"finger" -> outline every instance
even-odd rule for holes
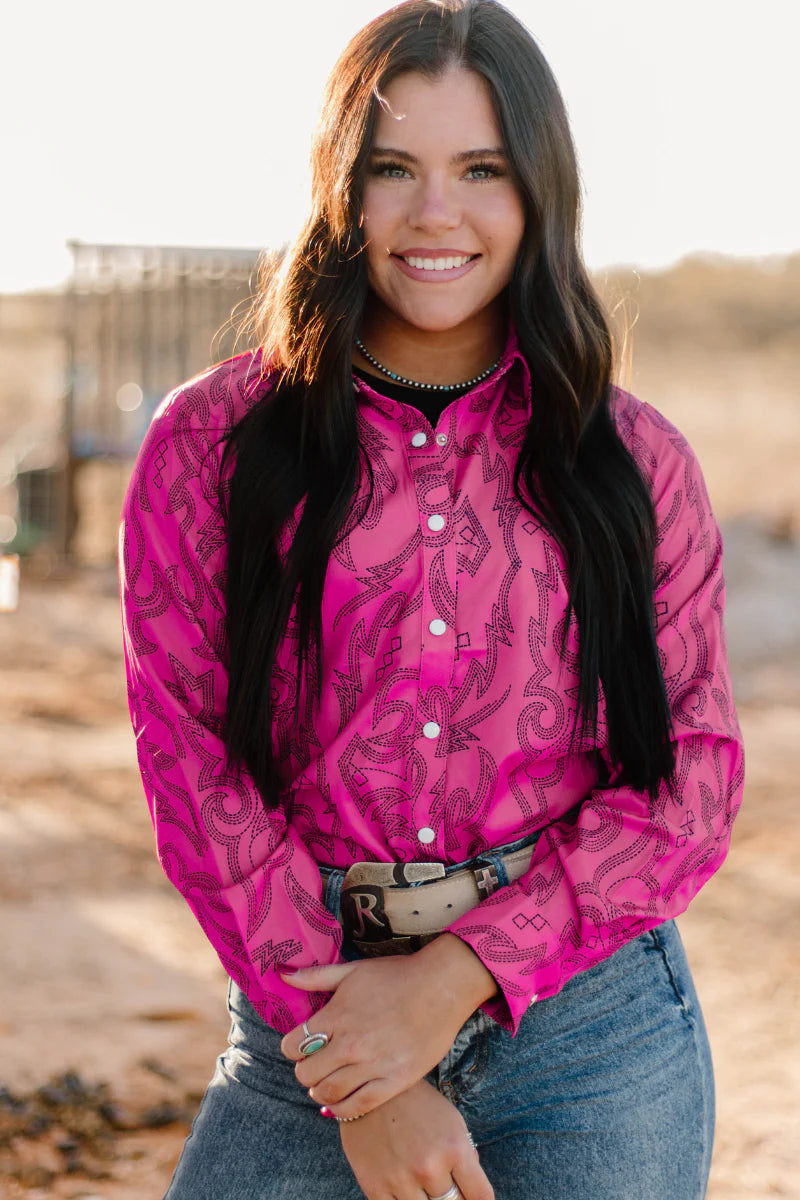
[[[345,963],[325,966],[314,966],[300,969],[289,973],[284,970],[278,971],[283,981],[298,989],[308,991],[334,992],[345,978],[357,967],[358,963]]]
[[[392,1180],[393,1193],[392,1194],[392,1200],[429,1200],[429,1194],[420,1184],[417,1180],[410,1176],[407,1179],[394,1176]]]
[[[369,1069],[362,1064],[351,1064],[335,1071],[309,1086],[309,1096],[317,1103],[332,1107],[337,1106],[356,1091],[370,1082],[372,1075],[368,1073]]]
[[[478,1154],[468,1145],[467,1155],[459,1159],[452,1172],[453,1179],[465,1200],[494,1200],[494,1191],[489,1180],[480,1164]]]
[[[330,1027],[324,1028],[325,1017],[317,1013],[303,1026],[297,1026],[283,1037],[280,1045],[281,1053],[290,1060],[298,1063],[303,1062],[309,1062],[321,1055],[327,1055],[328,1064],[319,1077],[320,1078],[334,1067],[331,1063],[333,1035]],[[311,1054],[302,1054],[299,1048],[306,1036],[306,1028],[310,1034],[325,1033],[329,1039],[329,1044]],[[309,1077],[308,1083],[312,1082]]]
[[[295,1075],[298,1082],[301,1086],[310,1089],[338,1070],[351,1064],[342,1056],[340,1048],[332,1045],[323,1050],[308,1056],[295,1057]]]
[[[450,1174],[445,1182],[440,1176],[436,1183],[431,1183],[430,1185],[426,1182],[424,1189],[421,1194],[429,1200],[446,1196],[449,1191],[454,1187],[454,1178]],[[448,1200],[455,1200],[454,1195]]]
[[[448,1165],[451,1160],[446,1148],[441,1146],[437,1149],[432,1146],[426,1151],[421,1151],[414,1162],[414,1175],[417,1186],[421,1187],[426,1197],[442,1200],[446,1195],[448,1200],[456,1200],[456,1191],[460,1199],[461,1194],[452,1174],[452,1167]]]
[[[384,1079],[376,1079],[371,1081],[351,1094],[345,1099],[336,1104],[332,1110],[334,1116],[343,1118],[364,1116],[389,1100],[397,1092],[392,1090],[388,1080]]]
[[[365,1083],[370,1074],[374,1075],[378,1073],[364,1055],[358,1053],[358,1046],[346,1033],[339,1036],[332,1036],[329,1045],[318,1051],[309,1055],[299,1055],[295,1050],[286,1055],[295,1061],[295,1075],[299,1083],[306,1088],[311,1088],[339,1070],[361,1064],[362,1076],[360,1083]]]

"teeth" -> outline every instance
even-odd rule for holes
[[[410,266],[419,269],[442,271],[454,269],[462,266],[469,262],[472,256],[443,257],[434,259],[412,256],[403,258]]]

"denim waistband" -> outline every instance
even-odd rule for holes
[[[490,849],[461,862],[445,866],[445,875],[449,876],[458,871],[488,864],[493,866],[497,874],[498,884],[502,888],[510,883],[503,859],[505,855],[522,848],[534,845],[547,826],[534,833],[504,845]],[[319,866],[325,885],[323,901],[326,907],[336,919],[340,920],[342,887],[346,873],[346,869]],[[424,881],[407,884],[403,886],[415,887],[424,886]]]

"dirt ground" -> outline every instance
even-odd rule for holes
[[[223,972],[183,902],[159,874],[125,704],[115,579],[110,568],[61,577],[24,578],[18,612],[0,615],[0,923],[4,941],[0,991],[0,1187],[0,1197],[28,1200],[157,1200],[163,1192],[227,1029]],[[798,1017],[800,950],[800,807],[797,803],[796,762],[800,733],[800,625],[795,598],[800,584],[800,548],[788,537],[769,536],[759,524],[740,522],[726,531],[730,595],[729,635],[748,754],[748,790],[728,861],[680,921],[705,1010],[717,1069],[718,1125],[710,1198],[720,1200],[800,1196],[800,1031]]]

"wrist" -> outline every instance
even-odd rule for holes
[[[434,973],[438,981],[452,993],[454,1002],[464,1014],[464,1019],[471,1015],[478,1007],[497,993],[497,982],[472,948],[455,934],[445,932],[419,951],[416,956]]]

